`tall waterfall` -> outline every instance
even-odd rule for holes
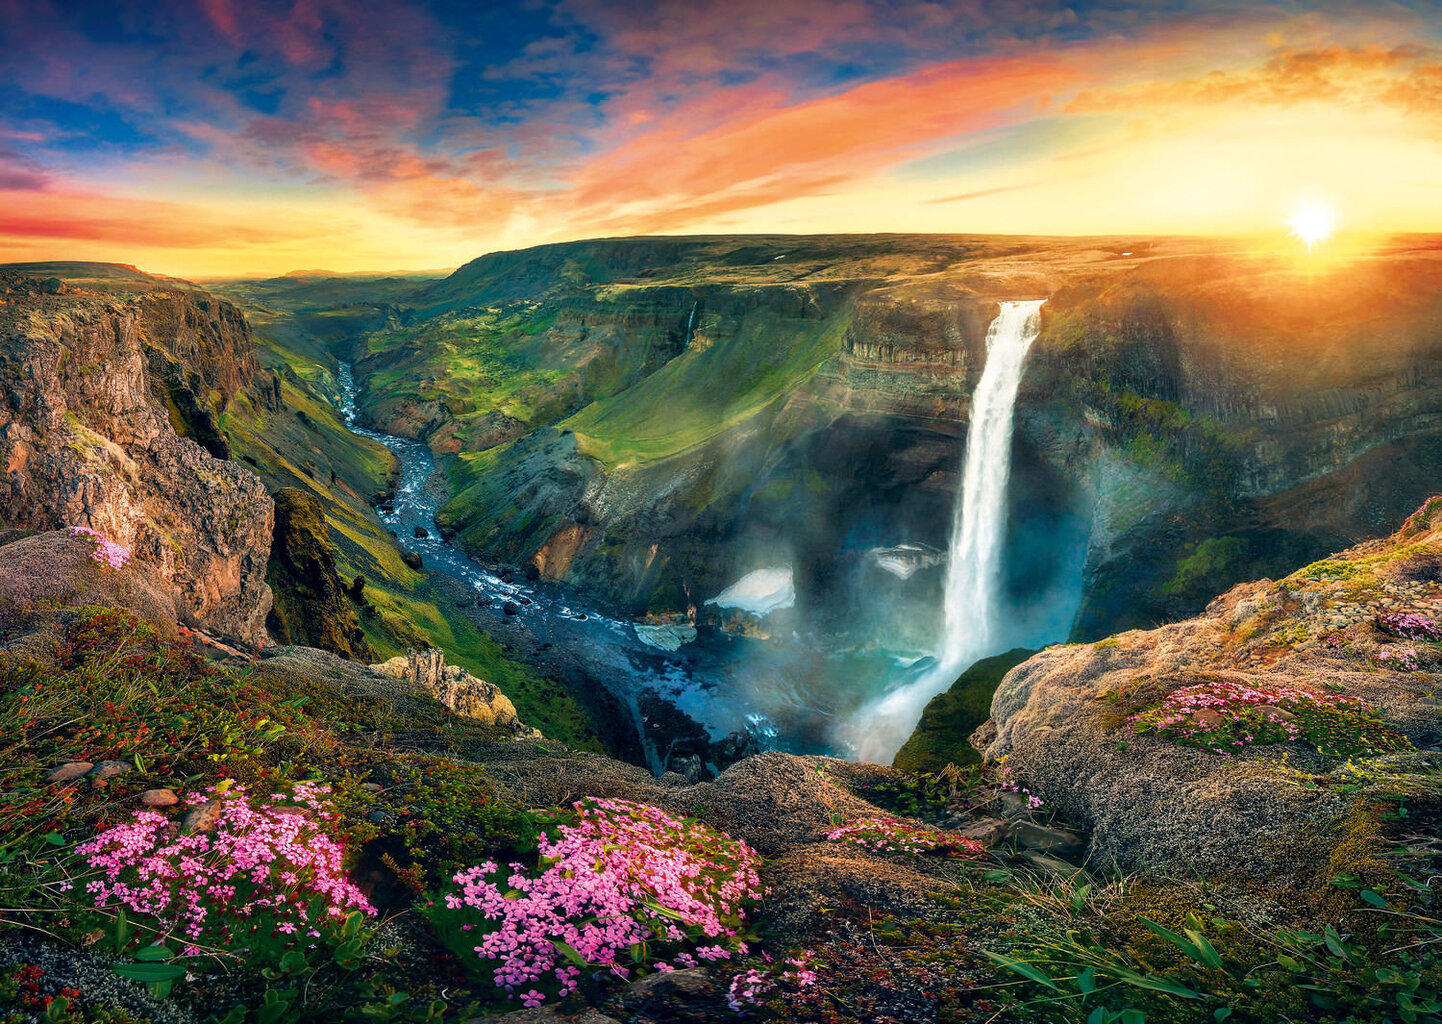
[[[1003,650],[1000,626],[1000,595],[1015,403],[1027,352],[1040,330],[1040,308],[1045,300],[1002,302],[1000,312],[990,325],[986,339],[987,353],[985,367],[973,395],[961,485],[955,507],[944,593],[944,625],[936,663],[921,676],[862,708],[851,723],[849,738],[862,759],[888,763],[910,734],[929,699],[946,689],[972,662]]]

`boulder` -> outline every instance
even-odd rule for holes
[[[1044,801],[1048,809],[1090,831],[1090,861],[1215,877],[1276,877],[1312,873],[1332,855],[1349,817],[1386,793],[1366,783],[1356,786],[1345,756],[1331,756],[1306,743],[1229,746],[1221,753],[1134,731],[1126,723],[1139,710],[1156,706],[1171,692],[1187,687],[1227,686],[1264,691],[1297,691],[1355,700],[1409,740],[1412,747],[1375,758],[1375,772],[1425,776],[1442,765],[1436,746],[1442,736],[1429,674],[1381,668],[1374,658],[1386,638],[1359,630],[1347,646],[1333,649],[1306,641],[1325,630],[1326,609],[1352,593],[1373,593],[1368,607],[1420,608],[1430,618],[1442,604],[1442,587],[1408,593],[1393,565],[1442,548],[1442,503],[1433,501],[1396,536],[1340,553],[1333,560],[1353,563],[1346,571],[1300,573],[1283,580],[1239,585],[1217,599],[1198,617],[1147,631],[1130,631],[1097,643],[1049,648],[1006,673],[992,701],[992,730],[982,738],[988,761],[1006,760],[1010,779]],[[1204,730],[1223,724],[1224,716],[1204,708],[1190,714],[1191,722]],[[1263,706],[1258,713],[1288,723],[1296,717],[1285,709]]]
[[[74,781],[89,774],[95,766],[92,762],[70,762],[57,766],[45,775],[43,781],[47,784],[56,784]]]

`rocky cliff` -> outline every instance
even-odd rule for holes
[[[321,499],[298,488],[287,487],[275,492],[275,527],[267,575],[274,601],[266,622],[273,639],[282,644],[302,644],[363,661],[371,660],[372,653],[355,607],[364,596],[364,578],[351,593],[337,571],[335,553]]]
[[[235,307],[201,293],[142,278],[117,291],[44,283],[13,271],[0,275],[0,388],[7,399],[0,407],[0,517],[7,525],[44,529],[76,525],[91,528],[129,549],[174,595],[177,616],[186,623],[251,644],[262,644],[271,596],[264,580],[274,509],[262,483],[245,469],[212,454],[225,448],[217,421],[238,389],[249,383],[256,367],[248,328]],[[198,424],[211,449],[177,432]]]

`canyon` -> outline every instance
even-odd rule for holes
[[[365,962],[287,968],[328,983],[290,988],[297,1014],[390,1013],[412,991],[445,1006],[458,990],[510,1010],[492,984],[469,981],[420,916],[421,897],[483,854],[532,858],[549,820],[575,801],[637,801],[697,836],[719,828],[754,851],[762,891],[753,940],[799,961],[818,980],[780,994],[785,1019],[828,1019],[832,999],[863,999],[880,1020],[1037,1011],[1015,986],[1059,993],[1083,963],[1121,993],[1105,1005],[1162,1018],[1213,988],[1255,1020],[1324,1011],[1396,971],[1369,910],[1381,904],[1429,929],[1416,878],[1434,873],[1439,743],[1435,679],[1442,655],[1442,498],[1431,497],[1439,425],[1434,248],[1404,240],[1331,276],[1211,241],[873,238],[608,240],[492,255],[443,279],[306,276],[197,286],[107,264],[0,267],[0,457],[0,671],[15,769],[0,788],[0,814],[40,814],[61,845],[140,805],[178,835],[206,834],[238,780],[258,792],[325,780],[361,893],[392,916],[369,933]],[[107,949],[6,933],[0,948],[126,1011],[185,1023],[250,998],[218,975],[199,975],[169,1004],[115,969]],[[622,982],[601,969],[567,1010],[518,1010],[514,1022],[716,1020],[734,967],[699,965]],[[897,767],[823,756],[827,693],[863,707],[921,680],[935,697],[883,752]],[[1316,958],[1329,937],[1347,954],[1326,966],[1253,965],[1256,943]],[[971,631],[981,589],[995,602],[986,631]],[[1429,1000],[1431,964],[1417,961],[1410,990]],[[776,718],[745,717],[762,689]],[[42,882],[36,914],[65,891]],[[1075,948],[1078,920],[1104,938]],[[1156,926],[1194,945],[1193,965]],[[50,871],[38,853],[18,871]]]

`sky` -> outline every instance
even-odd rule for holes
[[[452,267],[490,251],[578,238],[642,234],[924,231],[1041,234],[1281,233],[1298,203],[1322,203],[1351,231],[1442,231],[1442,3],[1163,0],[1030,3],[1019,0],[562,0],[393,2],[389,0],[0,0],[0,260],[100,259],[186,277]]]

